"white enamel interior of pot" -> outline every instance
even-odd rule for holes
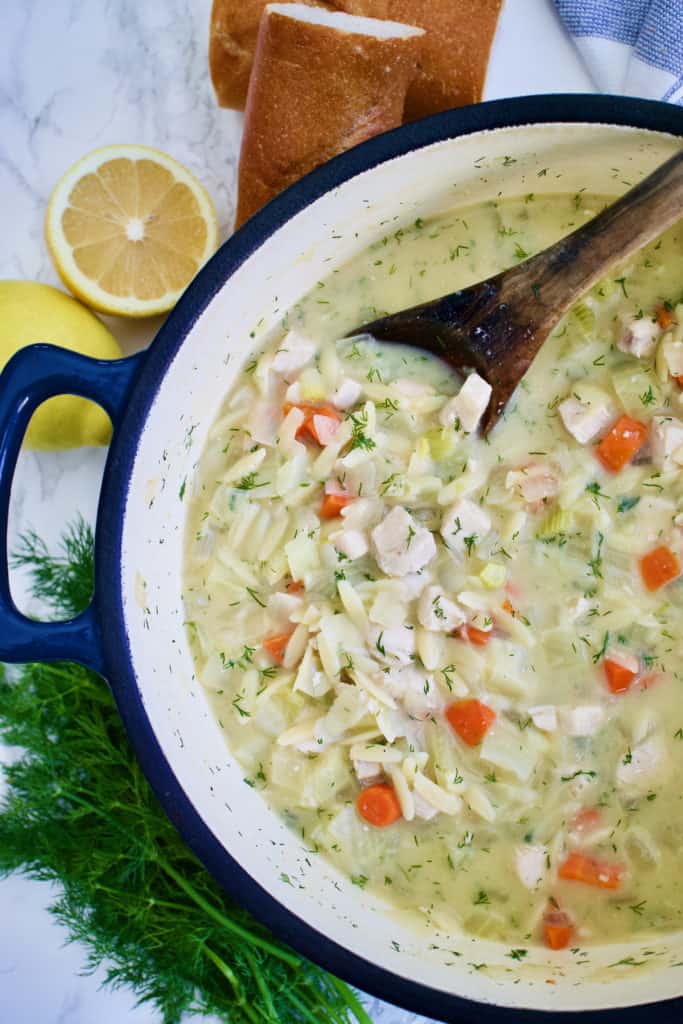
[[[242,771],[230,754],[200,686],[196,684],[183,625],[181,570],[185,507],[178,496],[184,478],[190,482],[208,430],[239,366],[276,325],[283,312],[318,281],[387,231],[446,207],[508,195],[587,189],[616,196],[680,147],[674,138],[632,129],[585,125],[539,125],[479,133],[426,147],[363,173],[314,203],[277,232],[228,280],[190,332],[166,376],[141,437],[124,515],[123,574],[126,622],[135,669],[146,710],[161,745],[188,797],[223,846],[264,889],[302,920],[356,954],[403,977],[449,993],[506,1006],[560,1010],[614,1007],[670,998],[683,992],[683,936],[551,955],[541,949],[531,949],[521,963],[509,957],[510,947],[408,925],[378,899],[354,886],[308,849],[282,824],[257,791],[244,784]]]

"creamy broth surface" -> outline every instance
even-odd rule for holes
[[[189,492],[184,598],[197,672],[248,784],[259,789],[313,850],[327,857],[358,885],[443,927],[522,945],[577,946],[669,931],[683,927],[683,788],[683,680],[681,676],[683,608],[683,304],[683,228],[672,229],[600,282],[563,320],[543,348],[496,429],[484,441],[476,422],[487,397],[474,379],[466,384],[433,356],[360,337],[339,341],[358,324],[483,279],[542,249],[598,212],[606,200],[583,194],[523,197],[475,206],[396,230],[322,282],[286,316],[281,333],[243,367],[211,432]]]

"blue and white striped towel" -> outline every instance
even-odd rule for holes
[[[609,93],[660,99],[683,106],[683,0],[554,0],[557,10],[571,35],[598,90]]]

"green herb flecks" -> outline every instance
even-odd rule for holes
[[[269,481],[257,482],[257,476],[256,472],[251,472],[239,480],[235,485],[236,490],[248,491],[269,485]]]
[[[599,482],[593,482],[586,485],[585,490],[592,495],[592,499],[596,507],[600,508],[600,499],[609,500],[609,496],[601,492]]]
[[[640,496],[626,496],[618,499],[617,509],[618,513],[622,514],[633,509],[640,501]]]
[[[570,775],[565,776],[561,776],[561,781],[564,782],[572,781],[578,777],[584,776],[586,777],[593,778],[597,776],[597,772],[592,770],[578,770]]]
[[[376,442],[364,432],[368,423],[367,411],[363,410],[362,412],[350,415],[352,426],[352,436],[349,450],[359,449],[371,450],[376,447]]]
[[[594,556],[588,561],[588,575],[592,576],[599,579],[603,578],[602,568],[603,564],[602,549],[604,541],[604,535],[598,531]]]

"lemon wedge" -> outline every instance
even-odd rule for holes
[[[90,152],[65,173],[51,195],[46,215],[46,240],[56,268],[65,285],[86,304],[102,312],[129,317],[143,317],[168,311],[218,245],[218,226],[214,206],[206,190],[190,172],[170,156],[149,147],[134,145],[113,145]]]

